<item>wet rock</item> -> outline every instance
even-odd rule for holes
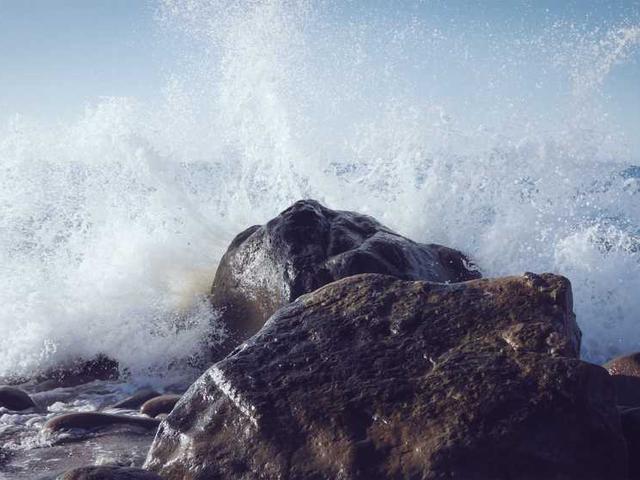
[[[629,480],[640,480],[640,407],[632,408],[622,407],[620,410],[622,427],[627,444],[629,463]]]
[[[9,386],[0,386],[0,407],[16,411],[20,411],[35,407],[36,405],[27,393],[17,388]]]
[[[112,466],[93,466],[89,467],[84,467],[71,470],[57,477],[57,480],[163,480],[159,476],[146,470],[135,468]]]
[[[60,388],[73,387],[91,382],[95,380],[117,380],[120,375],[118,362],[100,354],[89,360],[79,358],[43,371],[37,371],[33,376],[17,375],[11,375],[7,377],[0,377],[0,384],[4,384],[23,387],[32,392],[40,392]]]
[[[103,355],[99,355],[90,360],[85,360],[79,359],[64,365],[61,365],[42,373],[28,383],[34,384],[33,389],[36,391],[44,391],[62,387],[72,387],[98,380],[117,380],[119,377],[119,366],[117,362]]]
[[[126,425],[140,427],[147,429],[154,429],[158,426],[159,421],[151,418],[145,417],[122,415],[118,415],[95,412],[75,412],[57,416],[47,421],[43,427],[43,431],[54,432],[62,430],[79,429],[95,429],[115,426],[118,425]]]
[[[573,316],[570,283],[562,277],[547,274],[450,284],[404,281],[387,275],[358,275],[332,283],[280,309],[256,335],[207,371],[189,390],[161,424],[144,466],[170,480],[320,478],[362,479],[387,478],[502,480],[593,480],[626,478],[626,450],[610,376],[603,368],[577,360],[581,335]]]
[[[312,200],[303,200],[296,203],[263,226],[253,226],[238,235],[232,242],[219,264],[212,287],[212,304],[223,312],[223,320],[230,333],[229,343],[232,348],[260,329],[268,317],[279,308],[301,296],[335,280],[361,273],[382,273],[409,280],[426,280],[438,282],[459,282],[477,278],[481,275],[461,252],[437,244],[420,244],[399,235],[385,227],[371,217],[353,212],[331,210]]]
[[[161,414],[169,414],[181,397],[180,395],[172,395],[168,394],[166,395],[162,395],[149,400],[142,405],[141,409],[141,413],[154,417],[155,417]]]
[[[616,389],[617,401],[619,405],[640,407],[640,352],[624,356],[618,357],[606,363],[604,366],[613,377],[613,381]]]
[[[611,375],[618,375],[640,377],[640,352],[618,357],[611,360],[604,365]]]
[[[155,430],[144,430],[133,427],[119,426],[111,429],[66,431],[51,436],[45,435],[44,441],[51,441],[50,445],[43,448],[21,449],[11,449],[12,454],[5,465],[0,467],[0,480],[53,480],[62,473],[78,468],[93,465],[98,461],[103,462],[108,461],[109,465],[132,466],[139,466],[143,463],[151,443],[155,435]],[[0,440],[0,447],[4,443]]]
[[[141,389],[132,395],[113,405],[113,408],[128,409],[139,409],[145,402],[161,395],[161,394],[156,391],[152,389]]]
[[[616,393],[616,402],[618,405],[632,407],[640,407],[640,377],[620,375],[614,375],[612,378]]]

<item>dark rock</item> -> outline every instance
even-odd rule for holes
[[[32,376],[18,375],[12,375],[5,377],[0,377],[0,384],[7,384],[24,388],[33,393],[37,393],[58,388],[74,387],[97,380],[118,380],[120,374],[118,362],[100,354],[89,360],[79,358],[47,369],[37,371]]]
[[[616,402],[618,405],[632,407],[640,407],[640,377],[621,375],[613,375],[612,378],[616,393]]]
[[[181,395],[162,395],[149,400],[142,405],[141,409],[141,413],[154,417],[161,414],[167,414],[171,412],[175,405],[180,399]]]
[[[604,366],[613,377],[613,381],[616,389],[617,401],[619,405],[640,407],[640,352],[624,356],[618,357],[606,363]]]
[[[112,429],[90,430],[74,430],[61,432],[61,434],[46,435],[41,439],[47,444],[34,448],[11,449],[12,454],[5,465],[0,467],[0,480],[54,480],[60,475],[71,470],[96,464],[125,466],[129,467],[142,465],[155,434],[155,430],[143,430],[135,427],[119,426]],[[0,449],[3,443],[0,439]]]
[[[161,394],[156,391],[152,389],[141,389],[131,396],[126,398],[119,402],[113,405],[113,408],[128,409],[139,409],[145,402],[161,395]]]
[[[17,388],[8,386],[0,386],[0,406],[9,409],[9,410],[20,411],[35,407],[35,404],[29,395],[25,392]]]
[[[298,297],[333,281],[360,273],[381,273],[408,280],[426,280],[438,282],[457,282],[480,278],[480,274],[462,253],[440,245],[417,243],[395,233],[368,216],[352,212],[331,210],[312,200],[304,200],[296,203],[263,226],[253,226],[238,235],[232,242],[219,264],[212,287],[212,304],[223,312],[223,321],[230,333],[229,345],[233,347],[259,330],[270,315]]]
[[[44,391],[62,387],[72,387],[98,380],[117,380],[119,377],[119,366],[117,362],[103,355],[99,355],[90,360],[86,360],[78,359],[65,365],[61,365],[42,373],[29,383],[35,383],[33,388],[37,391]]]
[[[640,480],[640,408],[630,408],[622,407],[620,410],[622,427],[627,444],[629,463],[629,480]]]
[[[71,470],[57,477],[57,480],[162,480],[162,478],[155,474],[146,470],[126,467],[108,466],[92,466],[90,467],[84,467]]]
[[[79,429],[93,429],[109,427],[117,425],[127,425],[145,428],[146,429],[155,429],[160,422],[154,419],[146,417],[122,415],[117,415],[95,412],[75,412],[57,416],[52,418],[45,423],[43,427],[43,431],[54,432],[62,430]]]
[[[328,285],[279,310],[256,335],[211,368],[189,389],[159,428],[145,465],[168,480],[241,479],[372,479],[575,480],[626,479],[626,451],[610,377],[603,368],[577,360],[581,336],[573,315],[570,284],[565,278],[548,274],[451,284],[402,281],[388,275],[358,275]]]

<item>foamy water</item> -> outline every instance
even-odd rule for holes
[[[639,59],[640,25],[637,18],[598,29],[550,23],[542,35],[523,30],[492,41],[491,27],[461,24],[449,30],[436,29],[424,16],[333,3],[166,0],[158,12],[159,30],[166,39],[179,38],[190,47],[167,77],[166,90],[154,100],[95,99],[75,121],[53,125],[18,116],[0,129],[0,375],[23,374],[73,358],[107,354],[138,378],[171,379],[165,374],[202,350],[201,342],[214,319],[204,300],[219,258],[234,235],[251,224],[264,222],[299,198],[313,197],[333,208],[362,211],[415,240],[441,243],[470,253],[486,276],[551,271],[567,275],[573,283],[576,315],[584,334],[583,355],[597,362],[617,353],[640,349],[640,173],[600,90],[619,65]]]

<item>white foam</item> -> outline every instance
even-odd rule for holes
[[[365,212],[416,240],[440,243],[469,252],[485,275],[553,271],[568,275],[574,284],[576,313],[584,334],[585,355],[594,360],[640,348],[640,334],[634,324],[640,314],[638,248],[640,205],[636,180],[619,175],[633,163],[600,90],[619,63],[637,55],[638,19],[587,31],[552,25],[541,35],[514,32],[517,38],[480,50],[464,24],[445,32],[410,14],[381,12],[373,8],[349,16],[348,6],[338,3],[165,0],[159,17],[167,35],[187,35],[190,49],[168,78],[166,92],[147,104],[131,99],[97,99],[73,122],[51,126],[17,116],[0,133],[0,305],[0,375],[31,372],[70,358],[105,353],[135,374],[171,381],[166,372],[196,353],[212,319],[204,299],[220,256],[233,236],[251,224],[262,223],[301,197],[315,197],[331,207]],[[490,29],[479,34],[490,44]],[[455,95],[444,94],[443,85],[454,89]]]

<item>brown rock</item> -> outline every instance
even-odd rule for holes
[[[84,467],[71,470],[57,477],[57,480],[163,480],[159,476],[151,472],[144,470],[135,468],[111,466],[92,466],[90,467]]]
[[[278,309],[299,297],[335,280],[361,273],[381,273],[409,280],[426,280],[438,282],[456,282],[479,278],[480,274],[461,252],[437,244],[419,244],[395,233],[368,216],[352,212],[331,210],[312,200],[303,200],[296,203],[263,226],[253,226],[238,235],[232,242],[219,264],[212,287],[212,304],[224,312],[223,319],[230,333],[229,346],[232,348],[259,330],[267,319]]]
[[[640,352],[618,357],[611,360],[604,365],[611,375],[618,375],[640,377]]]
[[[44,431],[54,432],[62,430],[77,429],[94,429],[114,426],[115,425],[127,425],[145,428],[146,429],[154,429],[158,426],[159,421],[151,418],[135,416],[121,415],[117,415],[95,412],[75,412],[57,416],[52,418],[45,423],[43,427]]]
[[[166,395],[162,395],[149,400],[142,405],[141,409],[141,413],[154,417],[161,414],[167,414],[171,412],[175,405],[180,399],[181,395],[172,395],[168,394]]]
[[[626,479],[626,450],[610,377],[603,368],[578,360],[580,334],[572,310],[569,280],[549,274],[450,284],[402,281],[390,276],[369,274],[351,277],[326,286],[277,311],[260,332],[206,372],[190,389],[159,428],[145,465],[168,480],[241,479],[363,479],[578,480]]]
[[[29,395],[25,392],[17,388],[8,386],[0,386],[0,407],[16,411],[20,411],[35,407],[35,404]]]
[[[613,381],[616,389],[617,401],[619,405],[640,407],[640,352],[624,356],[618,357],[606,363],[604,366],[613,377]]]

